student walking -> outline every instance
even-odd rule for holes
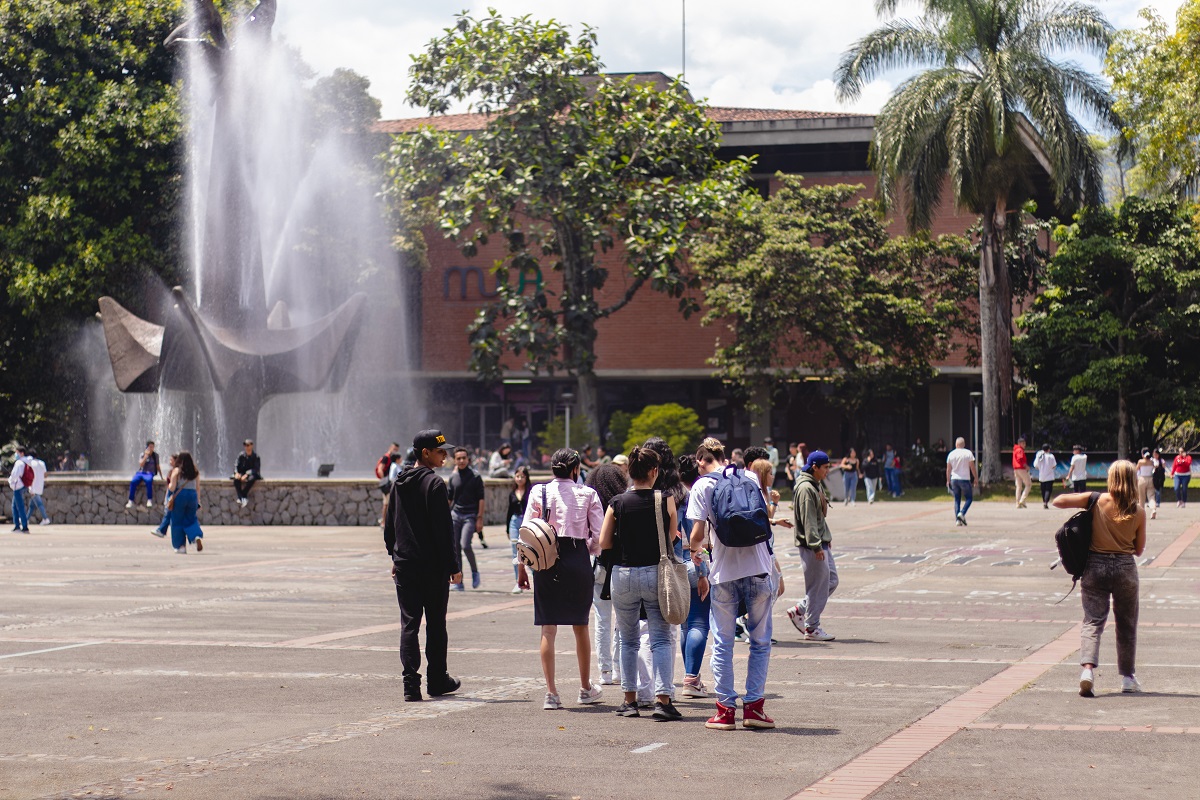
[[[1070,460],[1067,473],[1064,477],[1064,488],[1069,486],[1074,493],[1087,492],[1087,457],[1084,453],[1081,445],[1077,444],[1072,447],[1073,454]]]
[[[13,532],[29,533],[28,518],[25,501],[28,489],[32,484],[32,470],[24,460],[25,452],[24,448],[18,447],[16,451],[14,462],[9,475],[8,481],[12,494],[12,518],[14,523]]]
[[[1034,459],[1034,468],[1038,474],[1043,502],[1043,507],[1048,509],[1053,490],[1057,462],[1054,456],[1050,451],[1051,444],[1045,443]]]
[[[623,717],[639,717],[636,697],[640,641],[639,628],[640,609],[645,609],[652,659],[655,697],[654,718],[666,721],[682,719],[682,715],[673,704],[674,643],[670,627],[661,614],[658,595],[659,554],[668,548],[673,549],[673,535],[677,525],[677,513],[673,498],[653,488],[659,473],[659,457],[652,449],[644,447],[634,447],[628,456],[633,489],[612,498],[602,524],[600,548],[614,550],[612,600],[621,637],[620,656],[624,702],[614,712]]]
[[[1155,519],[1157,515],[1157,506],[1154,485],[1154,478],[1155,466],[1149,449],[1143,449],[1139,460],[1136,464],[1137,495],[1138,499],[1150,512],[1150,519]]]
[[[1152,462],[1154,465],[1154,471],[1152,476],[1156,508],[1162,506],[1162,493],[1165,483],[1167,463],[1161,451],[1157,448],[1153,449]]]
[[[1143,689],[1135,674],[1136,639],[1139,608],[1139,579],[1135,558],[1143,553],[1146,541],[1146,516],[1138,498],[1135,466],[1127,460],[1117,460],[1108,469],[1107,492],[1098,494],[1093,513],[1091,546],[1085,570],[1080,582],[1084,620],[1081,634],[1079,694],[1085,697],[1094,697],[1100,640],[1109,614],[1110,598],[1115,619],[1118,671],[1122,678],[1122,692],[1139,692]],[[1058,496],[1054,501],[1055,508],[1087,508],[1094,493],[1072,493]]]
[[[164,538],[171,524],[172,512],[170,507],[172,498],[179,481],[179,453],[170,454],[168,459],[167,490],[164,505],[164,515],[161,522],[151,533],[160,538]]]
[[[570,625],[573,629],[580,679],[579,704],[594,704],[602,699],[602,688],[590,681],[591,648],[588,628],[595,580],[592,558],[600,554],[599,539],[604,513],[597,493],[589,487],[578,483],[581,465],[580,453],[565,447],[553,453],[550,466],[555,479],[531,492],[523,523],[538,517],[546,517],[557,531],[558,559],[551,569],[536,572],[533,578],[534,624],[541,628],[540,658],[547,689],[543,709],[560,710],[562,705],[555,678],[555,641],[558,625]],[[518,568],[518,583],[523,588],[529,588],[530,578],[523,563]]]
[[[865,452],[862,464],[862,469],[863,473],[868,505],[873,504],[879,484],[881,473],[881,468],[879,460],[872,449],[868,448]]]
[[[1186,508],[1189,481],[1191,476],[1192,458],[1183,447],[1180,447],[1171,468],[1177,502],[1177,507]]]
[[[679,524],[685,535],[683,542],[683,557],[687,565],[691,592],[688,617],[681,628],[681,647],[685,674],[681,689],[684,698],[708,698],[709,692],[700,675],[710,629],[711,602],[707,551],[701,550],[698,564],[692,557],[690,535],[695,523],[683,514]],[[706,452],[706,461],[702,464],[696,455],[681,456],[679,460],[680,479],[689,491],[682,507],[686,512],[691,493],[701,479],[719,469],[724,457],[724,448],[714,439],[705,439],[699,452]]]
[[[805,597],[801,602],[787,611],[789,619],[806,640],[827,642],[836,639],[821,627],[821,617],[829,598],[837,590],[839,579],[831,548],[831,534],[826,519],[830,501],[822,485],[830,469],[829,457],[819,449],[810,454],[798,479],[794,491],[795,543],[799,550],[803,564],[805,583]]]
[[[973,489],[977,481],[976,461],[972,452],[965,447],[965,438],[957,437],[955,449],[948,454],[946,468],[946,486],[953,494],[956,526],[967,526],[966,517],[973,500]]]
[[[447,671],[448,638],[446,620],[450,585],[462,580],[460,556],[454,542],[446,483],[433,471],[444,464],[449,446],[440,430],[422,430],[414,437],[413,448],[417,458],[416,465],[401,472],[393,486],[384,527],[385,548],[392,561],[391,573],[395,584],[401,619],[400,646],[404,698],[406,702],[421,701],[421,655],[419,633],[424,616],[426,633],[427,690],[432,697],[456,692],[462,684]]]
[[[1015,493],[1017,508],[1027,508],[1026,499],[1031,489],[1030,471],[1025,448],[1026,440],[1024,436],[1020,436],[1013,448],[1012,465],[1016,488]]]
[[[842,473],[844,492],[844,505],[855,505],[858,481],[861,475],[861,463],[854,448],[850,448],[839,464]]]
[[[506,528],[508,532],[513,559],[514,585],[511,594],[521,594],[523,590],[518,583],[519,575],[516,543],[519,537],[519,531],[528,501],[530,486],[530,473],[527,465],[520,465],[513,473],[513,489],[509,492]]]
[[[470,453],[464,446],[454,449],[455,470],[449,480],[448,489],[451,506],[451,517],[456,542],[461,555],[465,555],[471,570],[473,590],[480,588],[481,579],[472,545],[476,530],[484,516],[485,494],[483,479],[470,465]],[[462,581],[454,586],[455,591],[465,591]]]
[[[171,522],[172,545],[178,554],[187,554],[186,543],[194,543],[198,553],[203,550],[203,532],[198,522],[197,515],[200,498],[200,476],[192,456],[189,451],[180,451],[177,456],[177,481],[167,505]]]
[[[26,454],[26,464],[32,472],[32,482],[28,488],[29,495],[28,500],[28,516],[32,516],[35,511],[40,515],[39,525],[45,526],[50,524],[43,498],[45,487],[45,478],[48,466],[33,451]]]

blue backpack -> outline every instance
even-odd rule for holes
[[[732,465],[724,468],[719,476],[715,476],[716,482],[712,496],[712,510],[715,521],[717,539],[726,547],[751,547],[767,541],[769,549],[771,534],[768,510],[761,491],[755,482],[746,476],[745,472]]]

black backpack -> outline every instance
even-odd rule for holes
[[[1071,588],[1067,593],[1068,597],[1082,576],[1087,564],[1092,538],[1092,526],[1095,506],[1100,496],[1100,492],[1091,492],[1087,508],[1072,515],[1055,533],[1055,543],[1060,557],[1050,566],[1053,571],[1060,563],[1073,580]]]

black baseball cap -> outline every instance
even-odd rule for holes
[[[418,456],[423,449],[442,449],[451,451],[455,448],[446,442],[446,439],[440,430],[435,429],[421,430],[414,438],[413,443],[413,448]]]

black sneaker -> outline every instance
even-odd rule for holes
[[[489,546],[481,535],[479,538],[480,546],[484,549],[488,549]]]
[[[639,717],[640,715],[636,702],[623,702],[618,708],[614,709],[614,714],[624,717]]]
[[[461,681],[446,674],[440,681],[430,681],[428,685],[428,692],[431,697],[435,697],[455,693],[461,686]]]
[[[656,719],[665,721],[682,720],[682,715],[669,699],[666,703],[656,702],[652,716]]]

